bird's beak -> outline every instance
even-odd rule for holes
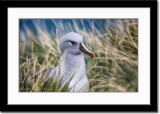
[[[88,55],[95,60],[95,54],[87,49],[85,45],[82,43],[80,43],[80,47],[79,48],[80,52],[84,53]]]

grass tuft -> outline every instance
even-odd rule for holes
[[[83,29],[79,29],[79,27],[77,23],[73,21],[76,32],[80,34],[84,37],[86,47],[95,53],[96,57],[95,61],[89,57],[85,55],[86,70],[87,76],[89,80],[89,92],[138,92],[138,24],[137,20],[118,20],[114,23],[107,19],[107,23],[104,28],[106,32],[102,35],[99,31],[93,24],[91,24],[92,32],[86,32],[85,27]],[[61,56],[59,48],[59,40],[61,36],[70,31],[70,32],[74,30],[71,25],[68,28],[64,27],[66,29],[59,30],[51,37],[48,33],[44,32],[37,24],[38,36],[36,36],[27,28],[27,38],[21,38],[20,47],[20,72],[20,80],[19,78],[20,86],[20,92],[68,92],[68,83],[63,87],[60,86],[60,81],[55,82],[54,80],[47,81],[41,80],[41,73],[35,81],[31,73],[38,71],[43,71],[50,67],[55,67],[60,64],[60,58]],[[23,79],[22,75],[29,75]]]

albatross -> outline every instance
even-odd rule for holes
[[[93,59],[95,59],[95,54],[88,49],[86,47],[83,42],[83,38],[80,34],[73,32],[71,32],[66,34],[60,39],[59,46],[61,54],[61,61],[59,65],[57,67],[53,68],[48,68],[46,72],[47,72],[47,75],[48,79],[52,79],[56,80],[59,75],[58,76],[59,72],[61,75],[61,79],[60,84],[61,86],[65,85],[68,80],[69,79],[70,79],[68,87],[68,91],[71,92],[87,92],[89,89],[89,84],[88,79],[86,75],[86,68],[84,58],[84,54],[86,54],[92,58]]]

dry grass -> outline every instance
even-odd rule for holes
[[[89,82],[90,87],[89,92],[138,92],[138,28],[138,24],[137,20],[117,20],[117,23],[113,23],[108,20],[107,19],[108,23],[105,27],[106,33],[102,34],[99,31],[95,26],[91,24],[92,28],[92,32],[87,32],[84,27],[84,30],[79,29],[78,24],[74,21],[74,27],[76,28],[76,32],[82,35],[84,38],[86,46],[93,52],[95,53],[96,57],[95,61],[86,56],[85,57],[87,75]],[[54,38],[51,38],[47,32],[44,32],[37,24],[38,36],[34,36],[30,30],[26,29],[29,40],[22,35],[21,34],[20,51],[20,91],[31,92],[35,91],[38,92],[64,92],[68,91],[67,88],[68,85],[64,86],[64,88],[61,88],[59,82],[50,81],[46,83],[46,82],[41,80],[41,75],[38,76],[38,79],[31,81],[32,75],[29,74],[40,70],[42,71],[49,67],[56,67],[60,62],[60,58],[59,41],[60,37],[64,35],[65,33],[73,31],[72,26],[67,29],[57,30],[57,34],[53,34]],[[23,74],[28,74],[28,76],[25,79],[25,85],[22,76]]]

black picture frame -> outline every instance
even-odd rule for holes
[[[151,0],[131,1],[108,1],[104,0],[100,1],[94,1],[63,1],[63,5],[61,1],[38,1],[40,2],[32,1],[20,1],[16,2],[10,1],[1,1],[1,16],[2,20],[1,21],[3,22],[2,27],[3,29],[1,34],[2,34],[3,39],[7,39],[6,40],[7,45],[4,44],[2,49],[7,46],[7,51],[3,50],[7,57],[3,59],[8,59],[8,41],[7,43],[8,35],[7,29],[8,23],[7,21],[8,17],[7,7],[23,7],[27,8],[36,7],[34,8],[41,7],[89,7],[87,8],[94,7],[108,7],[119,8],[123,7],[125,8],[129,7],[134,8],[143,8],[145,7],[150,8],[150,47],[151,45],[150,52],[151,50],[150,59],[150,85],[151,83],[150,90],[151,88],[150,95],[150,105],[8,105],[8,97],[7,99],[8,94],[7,87],[8,89],[7,79],[8,81],[7,75],[8,77],[8,70],[4,73],[6,74],[1,77],[2,86],[1,84],[2,93],[1,91],[2,98],[1,105],[1,111],[4,112],[157,112],[158,110],[158,105],[157,86],[158,79],[157,72],[157,1],[155,0]],[[8,60],[5,61],[7,61],[7,66],[8,64]]]

